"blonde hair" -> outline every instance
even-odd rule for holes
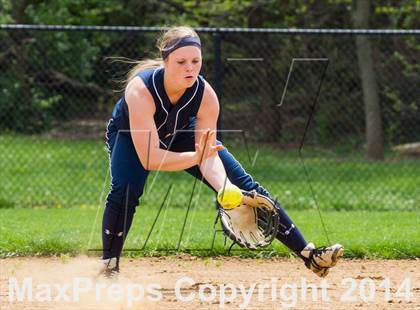
[[[168,44],[168,43],[184,37],[189,36],[199,38],[198,34],[191,28],[187,26],[176,26],[168,29],[158,38],[156,46],[160,53]],[[149,69],[156,68],[163,66],[163,62],[162,58],[157,58],[153,59],[146,59],[138,61],[129,62],[135,64],[128,72],[126,80],[126,84],[133,79],[136,75],[142,71]]]

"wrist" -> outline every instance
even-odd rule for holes
[[[195,151],[193,153],[193,157],[194,165],[199,165],[200,163],[200,158],[201,160],[200,156],[201,157],[199,152]]]

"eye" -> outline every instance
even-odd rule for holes
[[[199,63],[199,60],[193,60],[194,65],[195,64]]]
[[[183,60],[179,61],[176,62],[181,65],[185,63],[185,61]]]

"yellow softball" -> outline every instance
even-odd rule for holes
[[[240,204],[242,200],[242,193],[238,186],[233,185],[229,185],[219,190],[217,197],[217,199],[220,205],[225,209],[232,209],[240,205]]]

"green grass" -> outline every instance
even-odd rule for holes
[[[109,187],[108,158],[103,141],[89,141],[55,140],[36,137],[0,136],[0,171],[2,178],[0,185],[0,208],[17,207],[76,207],[102,204]],[[420,210],[420,162],[416,160],[398,160],[389,156],[385,162],[368,162],[363,160],[360,152],[343,152],[342,148],[330,149],[305,149],[303,153],[310,180],[318,202],[323,210]],[[226,143],[229,149],[251,175],[286,206],[291,209],[315,209],[315,204],[304,169],[296,150],[283,151],[275,148],[250,146],[249,154],[239,139],[236,143]],[[190,195],[194,180],[184,172],[160,173],[152,172],[148,179],[148,194],[142,198],[144,205],[154,206],[154,197],[161,197],[171,183],[176,185],[176,193],[171,203],[182,208]],[[210,201],[213,192],[204,190],[200,193]],[[255,165],[251,164],[256,157]]]
[[[239,140],[225,144],[249,173],[279,200],[303,232],[307,239],[321,245],[327,243],[319,218],[315,203],[316,199],[324,217],[331,242],[342,242],[345,246],[349,257],[407,258],[420,256],[420,165],[418,160],[398,159],[389,154],[384,162],[366,162],[360,152],[344,148],[328,149],[305,148],[303,153],[305,164],[315,196],[313,196],[301,161],[296,150],[285,151],[265,146],[251,145],[248,151]],[[109,188],[108,157],[103,141],[87,141],[55,140],[36,137],[0,136],[0,256],[73,254],[86,253],[89,248],[100,248],[101,218],[105,197]],[[156,223],[155,232],[143,252],[125,252],[132,255],[161,254],[160,249],[172,253],[177,246],[184,217],[195,180],[184,172],[162,173],[152,172],[150,176],[125,248],[142,248],[146,237],[162,199],[171,184],[175,185],[166,209]],[[225,254],[230,242],[225,247],[223,235],[217,233],[213,251],[209,251],[214,233],[214,194],[202,184],[194,191],[193,210],[188,220],[180,249],[202,255]],[[289,255],[284,246],[277,243],[265,251],[254,255]],[[240,255],[250,255],[248,251]]]
[[[0,257],[31,255],[51,255],[88,253],[98,256],[100,252],[88,252],[88,249],[101,248],[100,230],[102,207],[96,210],[88,208],[42,209],[0,209],[1,224],[0,229]],[[414,212],[345,211],[347,212],[330,211],[323,214],[331,242],[340,242],[346,247],[346,257],[369,258],[407,258],[420,257],[420,217]],[[231,242],[224,246],[224,238],[220,233],[216,234],[215,250],[210,251],[214,231],[213,224],[215,217],[214,208],[192,208],[181,245],[180,250],[202,256],[220,254],[228,254],[227,249]],[[124,255],[164,255],[175,252],[169,249],[176,249],[183,221],[185,210],[170,207],[164,210],[156,224],[154,232],[143,252],[137,251],[132,252],[126,251]],[[126,249],[141,249],[158,209],[141,207],[137,210],[134,222],[125,246]],[[310,210],[288,212],[307,239],[321,245],[327,243],[317,212]],[[280,242],[275,242],[263,252],[233,251],[232,254],[266,256],[272,255],[289,256],[289,251]],[[216,230],[220,227],[217,223]]]
[[[12,207],[57,206],[66,206],[97,203],[106,175],[108,166],[107,162],[107,155],[104,149],[104,144],[99,141],[66,141],[30,138],[31,137],[20,137],[2,136],[0,140],[0,170],[4,181],[0,185],[0,205]]]

